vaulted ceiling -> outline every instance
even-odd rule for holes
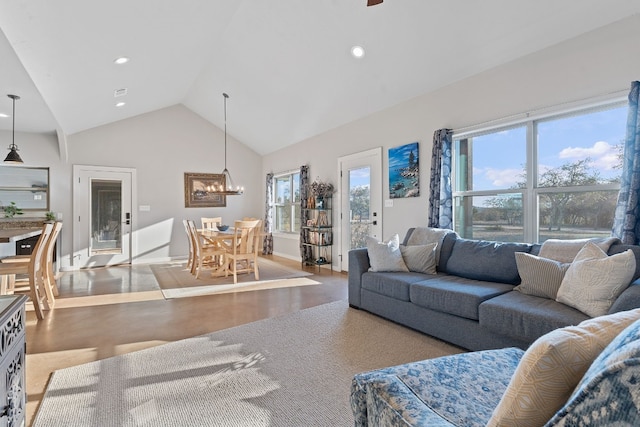
[[[11,100],[3,95],[13,93],[23,97],[16,104],[16,131],[57,132],[68,135],[180,103],[219,127],[223,127],[223,92],[228,93],[228,133],[260,154],[266,154],[541,49],[640,12],[639,0],[546,0],[532,1],[495,0],[469,1],[389,0],[368,8],[365,0],[276,0],[115,0],[96,2],[81,0],[0,0],[0,113],[11,113]],[[357,44],[365,49],[365,57],[356,60],[349,51]],[[11,129],[11,119],[0,118],[0,129]],[[122,55],[131,58],[127,64],[115,65],[113,61]],[[116,98],[114,92],[126,88],[127,95]],[[126,101],[126,106],[115,108],[116,101]]]

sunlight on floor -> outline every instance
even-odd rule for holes
[[[82,296],[61,298],[56,299],[54,309],[74,308],[83,307],[117,304],[158,300],[163,300],[164,298],[161,291],[149,291],[113,294]],[[26,311],[33,311],[33,305],[29,301],[26,305]]]

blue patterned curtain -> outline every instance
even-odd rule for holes
[[[628,114],[626,136],[624,148],[623,168],[620,187],[612,232],[612,236],[620,238],[624,244],[639,244],[640,229],[640,114],[638,106],[640,87],[640,81],[634,81],[631,85]]]
[[[306,225],[309,218],[309,214],[306,210],[307,206],[307,202],[309,195],[309,166],[303,165],[300,169],[300,197],[301,205],[300,250],[301,258],[303,263],[306,261],[311,261],[313,258],[312,248],[309,246],[303,245],[302,242],[306,241],[304,237],[305,230],[301,225]]]
[[[452,212],[451,164],[452,131],[449,129],[439,129],[434,132],[432,153],[430,185],[429,210],[428,227],[453,229]]]
[[[265,233],[262,252],[263,255],[268,255],[273,253],[273,238],[272,234],[273,218],[273,173],[268,173],[266,177],[265,208],[264,225],[263,229]]]

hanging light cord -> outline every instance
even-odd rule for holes
[[[13,102],[12,121],[12,149],[15,149],[15,102],[16,98],[12,96]]]
[[[224,140],[225,148],[224,153],[225,151],[224,164],[224,170],[227,170],[227,99],[229,98],[229,94],[223,93],[224,101]]]
[[[20,99],[19,96],[15,95],[7,95],[13,100],[12,117],[12,143],[10,149],[15,149],[17,148],[15,144],[15,105],[16,99]]]

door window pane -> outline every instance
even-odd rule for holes
[[[360,248],[366,246],[366,237],[370,235],[371,231],[370,198],[370,167],[366,167],[349,170],[349,201],[350,223],[350,249]]]
[[[121,233],[122,209],[122,185],[121,181],[100,180],[91,180],[91,250],[92,254],[118,254],[122,253],[122,237]]]

